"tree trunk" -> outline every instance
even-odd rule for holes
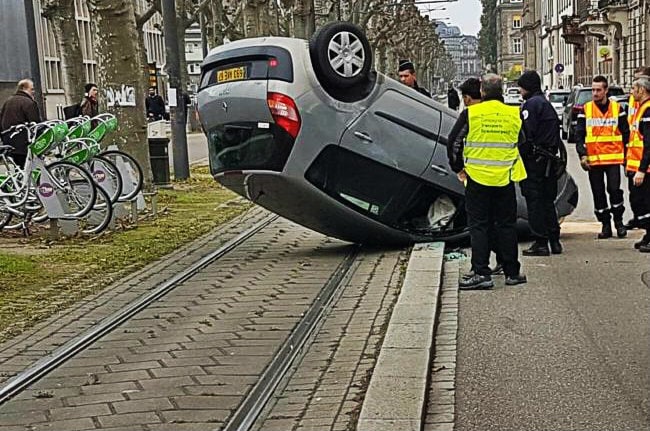
[[[78,103],[82,100],[84,93],[84,86],[86,78],[83,62],[83,56],[75,18],[75,7],[74,0],[51,0],[43,3],[43,14],[50,24],[56,40],[58,44],[62,61],[61,63],[63,75],[63,87],[67,104]]]
[[[115,143],[122,150],[132,155],[142,166],[147,184],[151,183],[152,177],[148,151],[147,130],[145,119],[145,97],[147,86],[146,66],[136,22],[133,2],[129,0],[90,0],[93,6],[93,16],[96,35],[95,40],[98,64],[98,84],[104,100],[107,105],[107,111],[117,116],[119,127],[115,134]]]

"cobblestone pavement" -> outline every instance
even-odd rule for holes
[[[260,208],[254,208],[217,229],[213,232],[181,248],[176,252],[159,261],[153,263],[125,278],[109,286],[102,292],[86,297],[76,305],[55,315],[8,341],[0,345],[0,383],[5,381],[90,327],[135,299],[147,293],[157,285],[221,246],[247,228],[262,220],[270,213]]]
[[[196,430],[217,429],[236,407],[351,247],[347,244],[327,238],[280,219],[228,255],[203,271],[0,408],[0,427],[5,431],[32,429],[63,430],[105,429],[116,430]],[[350,422],[345,413],[354,411],[354,400],[362,389],[364,375],[371,370],[383,323],[387,318],[387,307],[399,285],[394,275],[400,252],[371,252],[363,255],[362,262],[312,347],[296,374],[286,390],[296,389],[293,384],[311,384],[313,388],[304,390],[313,395],[297,417],[307,426],[322,408],[323,398],[339,406],[335,420],[341,427]],[[127,284],[90,300],[62,316],[63,322],[53,319],[1,348],[3,372],[7,375],[24,367],[190,263],[227,240],[224,236],[205,240],[206,253],[179,252],[174,263],[156,265],[131,277]],[[248,214],[250,225],[264,216],[263,210]],[[331,348],[332,356],[322,355]],[[305,403],[304,393],[300,393],[301,402]]]
[[[445,261],[443,268],[443,275],[441,303],[435,338],[435,354],[430,370],[430,383],[423,431],[453,431],[455,415],[455,381],[458,320],[458,299],[459,261]]]
[[[343,293],[334,306],[292,375],[285,382],[284,390],[274,400],[264,421],[257,429],[265,431],[335,431],[354,430],[369,377],[374,367],[393,305],[399,292],[403,275],[401,269],[406,263],[406,254],[402,251],[376,251],[363,253],[358,267]]]

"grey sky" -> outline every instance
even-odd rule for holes
[[[473,35],[477,35],[480,29],[480,19],[482,8],[480,0],[459,0],[452,2],[426,4],[420,5],[420,9],[426,14],[433,18],[450,18],[444,22],[447,24],[460,27],[463,34]],[[435,9],[440,9],[444,7],[447,10],[435,10],[428,12],[428,10]]]

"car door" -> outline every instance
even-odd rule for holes
[[[389,88],[380,95],[371,106],[352,122],[342,135],[340,145],[353,152],[412,176],[418,177],[426,170],[435,150],[440,129],[441,113],[436,109],[433,101],[424,101],[416,94],[411,95]],[[410,94],[412,90],[405,88]]]

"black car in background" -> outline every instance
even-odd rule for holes
[[[584,104],[592,100],[591,87],[576,86],[572,90],[564,107],[562,118],[562,137],[571,143],[575,143],[575,127],[577,123],[577,115],[584,112]],[[619,86],[609,86],[608,97],[623,96],[627,93]]]

